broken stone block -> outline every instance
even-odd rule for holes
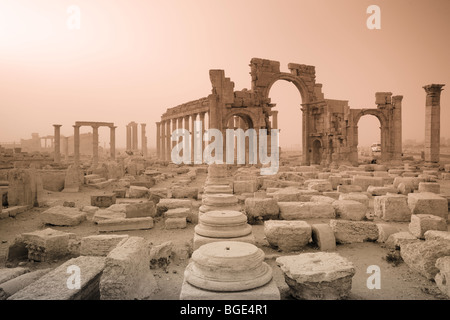
[[[321,251],[334,251],[336,248],[336,241],[333,230],[331,228],[328,224],[313,224],[312,226],[311,224],[312,232],[312,239],[314,243],[316,243]]]
[[[391,234],[385,242],[386,246],[387,247],[393,249],[399,249],[404,245],[409,243],[418,242],[417,238],[410,233],[408,232],[396,232],[398,233]]]
[[[262,220],[278,219],[279,215],[279,207],[277,202],[275,199],[267,198],[245,198],[245,211],[247,216],[250,223],[254,223],[255,221]]]
[[[381,187],[385,185],[384,184],[383,178],[379,177],[372,177],[360,176],[358,175],[353,177],[352,185],[356,185],[361,187],[363,191],[367,191],[368,187],[371,186]]]
[[[149,267],[150,255],[150,245],[147,240],[139,237],[130,237],[111,251],[106,258],[105,267],[100,282],[100,296],[101,300],[119,300],[150,299],[158,287],[155,279]]]
[[[185,219],[190,215],[191,211],[189,208],[178,208],[174,209],[170,209],[168,210],[164,213],[164,217],[165,219],[172,218],[183,218]]]
[[[143,198],[147,197],[149,190],[149,189],[143,186],[130,186],[129,193],[129,198]]]
[[[408,196],[408,205],[413,215],[414,214],[430,214],[438,216],[447,220],[448,218],[448,204],[447,199],[433,193],[409,193]]]
[[[173,198],[179,199],[188,198],[197,199],[198,193],[198,188],[192,187],[174,187],[171,189],[172,197]]]
[[[444,164],[444,168],[445,172],[450,173],[450,164],[446,164],[445,166]]]
[[[437,194],[440,194],[440,187],[439,183],[431,182],[420,182],[419,185],[418,191],[422,193],[425,192],[429,192]]]
[[[62,206],[55,206],[41,213],[43,223],[46,224],[58,226],[74,226],[79,224],[86,219],[87,213],[81,211],[77,208],[66,207]]]
[[[408,205],[406,196],[398,195],[386,195],[384,196],[376,196],[374,199],[374,211],[376,216],[386,221],[406,222],[411,220],[411,212]]]
[[[257,190],[257,184],[256,180],[245,180],[241,181],[234,181],[233,186],[233,190],[234,194],[251,193],[256,192]]]
[[[450,256],[450,242],[439,240],[428,240],[426,241],[419,241],[403,245],[401,247],[400,253],[405,263],[413,270],[421,274],[430,280],[434,279],[439,270],[436,266],[437,259],[446,256]]]
[[[309,202],[277,202],[280,209],[280,218],[287,220],[298,220],[312,218],[335,218],[335,211],[332,205],[327,203]]]
[[[115,189],[111,192],[115,195],[116,198],[125,198],[126,196],[126,189],[124,188],[120,189]]]
[[[63,192],[68,192],[70,193],[79,192],[80,186],[83,182],[84,178],[83,179],[83,174],[79,168],[75,165],[70,165],[66,172]]]
[[[337,188],[342,182],[342,178],[341,176],[331,175],[328,177],[328,181],[331,183],[333,190],[337,190]]]
[[[362,192],[363,191],[361,187],[362,186],[356,185],[339,185],[337,188],[337,192],[342,193],[358,192]]]
[[[165,229],[183,229],[187,227],[187,223],[186,218],[167,218],[165,221]]]
[[[337,199],[332,198],[327,196],[312,196],[310,200],[312,202],[323,203],[332,204],[333,202],[337,200]]]
[[[332,207],[334,208],[337,218],[348,220],[359,221],[364,219],[366,215],[367,209],[365,205],[360,202],[352,200],[337,200],[333,202]]]
[[[402,194],[403,195],[407,195],[414,192],[414,187],[412,183],[405,183],[401,182],[400,184],[399,182],[397,189],[398,193]]]
[[[59,231],[48,228],[47,229],[35,231],[30,233],[22,233],[22,240],[26,245],[28,252],[28,259],[36,261],[48,261],[58,259],[68,254],[69,240],[74,237],[74,234]]]
[[[0,300],[5,300],[12,295],[21,290],[32,283],[36,281],[51,270],[50,268],[46,269],[42,269],[20,275],[12,279],[0,284]]]
[[[44,170],[46,171],[41,171],[41,174],[43,186],[44,189],[50,191],[59,192],[63,190],[64,188],[65,176],[65,172],[61,171],[50,171]]]
[[[156,205],[151,201],[143,201],[145,202],[133,203],[127,203],[125,209],[126,218],[152,217],[156,217]]]
[[[308,185],[308,190],[314,190],[320,192],[328,192],[333,191],[333,189],[332,184],[328,181],[311,181]]]
[[[424,233],[429,230],[447,231],[447,225],[446,220],[437,216],[424,214],[417,214],[411,216],[411,221],[409,225],[409,229],[410,233],[417,237],[417,238],[424,239]]]
[[[159,245],[156,245],[151,247],[150,256],[150,269],[154,269],[161,268],[168,266],[170,264],[174,246],[172,242],[168,241],[163,243]]]
[[[338,200],[340,196],[341,193],[339,192],[323,192],[322,194],[323,196],[332,198],[336,200]]]
[[[380,196],[385,195],[388,193],[394,193],[394,194],[398,193],[398,189],[392,186],[377,187],[373,186],[369,186],[367,190],[367,192],[373,196]]]
[[[148,194],[149,192],[149,200],[155,202],[153,203],[158,204],[161,198],[162,199],[167,198],[169,197],[168,190],[167,188],[150,188]]]
[[[18,267],[16,268],[4,268],[0,269],[0,284],[4,283],[21,275],[29,272],[29,269],[27,268]]]
[[[397,227],[387,224],[376,224],[379,233],[378,236],[377,242],[383,243],[387,241],[390,235],[397,233],[400,231]]]
[[[34,206],[39,206],[42,201],[41,199],[43,191],[42,180],[39,174],[35,170],[31,169],[12,169],[8,171],[8,206],[21,206],[25,205]]]
[[[128,239],[128,235],[95,235],[93,236],[89,236],[81,238],[81,245],[80,254],[83,256],[107,256],[109,252],[115,248],[118,244],[127,239]]]
[[[448,231],[429,230],[424,233],[425,240],[441,240],[450,241],[450,232]]]
[[[99,209],[98,207],[94,206],[86,206],[82,207],[81,211],[82,211],[88,214],[89,215],[94,215]]]
[[[34,282],[24,288],[7,299],[9,300],[97,300],[100,298],[99,285],[100,279],[104,267],[105,257],[81,256],[67,261],[55,269],[47,273]],[[76,280],[71,280],[70,277],[78,273],[80,276],[80,289],[77,288]]]
[[[116,196],[113,194],[103,194],[99,195],[92,195],[91,198],[91,206],[95,206],[101,208],[106,208],[116,203]]]
[[[295,251],[300,250],[310,242],[312,230],[310,225],[304,221],[283,221],[269,220],[264,222],[264,233],[266,238],[270,245],[278,248],[283,251]]]
[[[157,205],[157,216],[161,215],[165,212],[170,209],[183,208],[187,208],[191,209],[192,207],[192,201],[188,199],[161,199]]]
[[[340,195],[339,200],[350,200],[359,202],[365,206],[367,208],[369,205],[369,199],[367,195],[360,193],[346,193]]]
[[[345,298],[349,295],[352,287],[352,278],[357,271],[351,262],[336,253],[328,253],[320,252],[318,253],[305,253],[294,256],[284,256],[276,259],[277,264],[279,265],[285,276],[285,280],[289,287],[291,295],[295,298],[301,300],[336,300]]]
[[[333,230],[336,238],[336,242],[341,244],[356,243],[360,243],[368,241],[376,241],[378,238],[378,229],[376,225],[372,222],[358,221],[336,220],[330,220],[330,226]]]
[[[98,231],[101,232],[127,231],[132,230],[144,230],[153,228],[154,225],[153,218],[149,217],[145,217],[143,218],[126,218],[110,219],[98,221]]]
[[[450,298],[450,256],[446,256],[446,257],[437,258],[435,267],[440,270],[439,271],[436,275],[434,279],[436,284],[440,290]]]

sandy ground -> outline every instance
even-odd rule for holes
[[[354,300],[375,300],[379,299],[394,300],[410,299],[424,300],[447,299],[440,292],[434,282],[428,280],[419,274],[413,271],[403,262],[396,266],[384,260],[389,251],[380,243],[364,243],[360,244],[338,245],[337,252],[351,261],[356,269],[351,294],[347,299]],[[0,266],[4,268],[7,248],[18,234],[46,228],[41,219],[41,213],[48,208],[34,208],[15,217],[0,220]],[[166,269],[153,270],[159,286],[155,299],[164,299],[177,300],[180,294],[184,270],[188,263],[187,259],[170,263]],[[156,218],[154,229],[115,233],[143,237],[150,240],[155,245],[170,241],[177,245],[181,245],[192,240],[194,232],[194,225],[189,223],[186,229],[165,230],[162,218]],[[291,255],[301,253],[297,252],[282,253],[270,247],[264,236],[263,225],[253,225],[253,231],[258,245],[266,254],[266,261],[273,269],[274,280],[280,290],[282,299],[291,299],[281,269],[276,265],[275,258],[282,255]],[[65,201],[74,201],[78,208],[90,204],[90,194],[107,192],[115,186],[111,186],[107,189],[100,190],[87,187],[83,187],[80,193],[72,194],[45,191],[45,199],[50,206],[61,204]],[[79,238],[89,235],[97,234],[96,224],[88,220],[75,227],[51,227],[57,230],[75,233]],[[367,268],[372,265],[379,266],[381,271],[381,289],[367,289],[367,279],[371,274],[367,274]],[[28,261],[21,264],[33,270],[50,267],[56,267],[65,261],[53,261],[44,263]],[[155,187],[167,187],[184,177],[181,175],[160,183]],[[206,175],[201,175],[189,185],[196,186],[202,186]],[[442,193],[450,194],[450,181],[444,181],[442,185]],[[328,223],[327,219],[306,220],[309,223]],[[319,250],[311,245],[305,248],[302,252],[315,252]],[[395,223],[400,229],[407,231],[408,223]]]

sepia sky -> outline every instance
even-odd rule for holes
[[[323,84],[324,98],[348,100],[351,108],[375,108],[375,91],[388,91],[403,96],[403,139],[423,140],[425,132],[425,92],[422,86],[433,83],[446,83],[441,98],[441,136],[450,137],[450,23],[450,0],[370,0],[88,0],[0,0],[0,143],[28,139],[34,131],[42,136],[54,134],[52,124],[62,124],[61,135],[72,135],[74,121],[98,121],[113,122],[117,125],[116,138],[118,148],[125,146],[125,125],[130,122],[147,123],[147,136],[149,147],[155,146],[155,123],[166,109],[210,94],[209,69],[223,69],[235,84],[235,90],[251,88],[249,61],[254,57],[281,61],[281,71],[286,71],[289,62],[316,66],[316,81]],[[279,80],[271,89],[270,96],[279,113],[281,147],[301,144],[301,97],[293,84]],[[371,115],[360,120],[360,144],[370,144],[379,140],[379,121]],[[368,30],[366,8],[373,3],[381,8],[381,30]],[[67,7],[77,5],[81,11],[81,30],[69,30]],[[109,143],[109,131],[105,128],[100,130],[101,145]],[[81,132],[91,132],[90,128],[83,127]]]

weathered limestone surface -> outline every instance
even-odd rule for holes
[[[367,210],[367,206],[358,201],[350,200],[336,200],[332,205],[336,213],[336,217],[347,220],[359,221],[364,219],[366,215]]]
[[[155,217],[156,215],[156,206],[153,201],[142,201],[144,202],[134,203],[127,203],[125,210],[126,218],[130,218],[151,217]]]
[[[92,235],[94,236],[89,236],[81,238],[81,245],[80,254],[84,256],[107,256],[110,251],[114,249],[114,248],[125,240],[128,239],[128,235]]]
[[[147,240],[139,237],[130,237],[111,251],[106,258],[105,267],[100,282],[100,295],[102,300],[122,300],[145,299],[150,298],[158,287],[155,279],[149,268],[150,256],[150,245]]]
[[[96,206],[100,208],[106,208],[116,203],[116,198],[115,194],[103,194],[99,195],[92,195],[91,198],[91,206]]]
[[[267,198],[245,198],[245,211],[248,217],[250,223],[256,220],[264,220],[277,219],[279,215],[279,207],[277,202],[275,199]]]
[[[313,224],[312,226],[311,224],[312,232],[312,239],[314,243],[316,243],[321,251],[334,251],[336,248],[336,241],[333,230],[331,228],[328,224]]]
[[[292,251],[301,250],[304,246],[308,244],[311,238],[312,230],[310,225],[304,221],[280,221],[270,220],[264,222],[264,233],[268,242],[272,246],[277,247],[281,250],[286,251]]]
[[[408,205],[413,215],[414,214],[430,214],[438,216],[447,220],[448,218],[448,204],[447,199],[443,198],[436,194],[427,192],[428,193],[412,193],[408,194]]]
[[[43,187],[42,180],[40,174],[36,170],[32,169],[21,169],[12,169],[8,171],[8,202],[9,206],[21,206],[25,205],[34,206],[39,206],[42,202]]]
[[[187,227],[187,223],[186,218],[167,218],[165,221],[165,228],[168,229],[183,229]]]
[[[367,195],[360,193],[348,193],[344,194],[341,194],[339,198],[339,200],[350,200],[359,202],[365,206],[367,208],[369,205],[369,199]]]
[[[42,220],[44,224],[59,226],[74,226],[79,224],[86,219],[87,213],[81,211],[77,208],[73,208],[61,206],[55,206],[43,212],[41,215]]]
[[[443,231],[447,231],[447,223],[444,219],[437,216],[431,215],[421,214],[411,215],[411,221],[409,225],[409,231],[415,236],[420,239],[424,239],[424,235],[426,231],[432,230]]]
[[[101,232],[126,231],[135,230],[144,230],[153,228],[154,225],[153,218],[149,217],[144,217],[142,218],[126,218],[110,219],[98,221],[98,231]]]
[[[21,241],[25,244],[28,251],[28,259],[38,261],[47,261],[61,258],[69,253],[68,246],[69,248],[69,240],[73,238],[74,234],[51,229],[52,228],[47,228],[47,229],[35,231],[30,233],[25,233],[21,234]]]
[[[450,241],[450,233],[449,231],[445,231],[429,230],[424,233],[425,240],[443,240]]]
[[[18,267],[16,268],[4,268],[0,269],[0,284],[2,284],[21,275],[29,272],[29,269],[27,268]]]
[[[289,287],[291,295],[296,299],[315,300],[335,300],[344,298],[349,295],[352,287],[352,279],[356,271],[352,263],[347,260],[336,253],[326,253],[320,252],[318,253],[305,253],[294,256],[285,256],[277,258],[276,261],[282,270],[285,276],[285,280]]]
[[[411,217],[411,212],[408,205],[406,196],[398,195],[387,195],[383,196],[376,196],[374,199],[374,211],[376,216],[386,221],[390,221],[403,222],[410,221]]]
[[[12,295],[34,282],[47,273],[52,269],[49,268],[47,269],[42,269],[20,275],[7,281],[0,284],[0,300],[5,300]]]
[[[338,186],[337,187],[337,192],[343,193],[358,192],[362,192],[363,190],[361,186],[357,185],[340,185]]]
[[[429,192],[437,194],[440,194],[440,187],[439,183],[431,182],[420,182],[419,184],[418,191],[423,193],[424,192]]]
[[[376,241],[378,238],[378,230],[377,226],[373,222],[357,221],[335,220],[330,220],[330,226],[333,230],[336,238],[336,242],[341,244],[352,243],[359,243],[367,241]]]
[[[70,193],[75,192],[79,192],[80,185],[83,183],[84,177],[83,179],[83,174],[79,168],[79,167],[75,165],[70,165],[66,172],[66,173],[63,192],[68,192]]]
[[[437,273],[434,279],[435,279],[436,284],[440,290],[450,298],[450,256],[445,256],[447,257],[442,257],[437,259],[436,262],[436,268],[439,269],[439,273]]]
[[[312,218],[330,218],[330,219],[335,217],[335,211],[332,205],[327,203],[309,202],[277,202],[280,209],[280,218],[287,220],[298,220]]]
[[[386,241],[386,247],[393,249],[399,249],[404,245],[410,243],[416,242],[418,241],[416,237],[409,232],[396,232],[398,233],[391,234]]]
[[[99,285],[100,277],[104,268],[105,258],[101,257],[80,256],[76,258],[71,259],[60,266],[41,277],[36,281],[32,283],[8,298],[8,300],[94,300],[100,298]],[[75,276],[75,271],[67,268],[74,266],[79,267],[80,275],[80,289],[74,288],[75,283],[70,277],[68,270]],[[68,284],[72,285],[70,290]]]
[[[377,242],[379,242],[383,243],[387,241],[389,239],[390,235],[397,233],[400,231],[398,227],[388,224],[380,223],[381,224],[377,224],[378,232],[379,232]]]
[[[437,259],[446,256],[450,256],[450,242],[439,240],[428,240],[426,241],[419,241],[403,245],[402,244],[400,252],[404,261],[411,269],[420,273],[430,280],[434,279],[439,270],[436,266]]]

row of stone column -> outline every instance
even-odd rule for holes
[[[138,145],[138,123],[137,123],[133,121],[129,123],[126,127],[126,150],[129,151],[137,151],[139,150]],[[141,151],[144,157],[146,157],[148,152],[147,146],[146,129],[146,125],[145,123],[141,123]]]
[[[59,164],[61,160],[60,139],[60,129],[62,125],[58,125],[54,125],[54,137],[55,141],[54,146],[54,161]],[[75,164],[79,164],[80,158],[80,125],[74,125],[74,160]],[[95,125],[92,125],[93,131],[93,165],[98,165],[98,153],[99,137],[98,130],[99,126]],[[115,159],[115,132],[116,126],[110,126],[110,155],[112,159]],[[66,149],[68,149],[68,141],[66,141]],[[68,150],[65,151],[68,153]]]
[[[171,160],[171,152],[172,148],[176,146],[177,142],[175,141],[171,141],[171,136],[173,131],[177,129],[183,128],[193,133],[194,131],[194,127],[195,121],[201,121],[202,125],[202,129],[201,136],[203,137],[206,128],[205,123],[205,116],[207,112],[200,112],[187,116],[178,118],[174,118],[166,120],[162,120],[161,122],[156,122],[156,131],[157,153],[157,157],[162,160],[169,161]],[[191,151],[191,159],[193,162],[194,156],[194,149],[192,146]],[[191,144],[193,147],[194,143],[195,135],[193,134],[191,136]],[[205,148],[205,143],[202,138],[202,153]],[[182,125],[184,120],[184,126]],[[196,119],[199,117],[199,120]]]

